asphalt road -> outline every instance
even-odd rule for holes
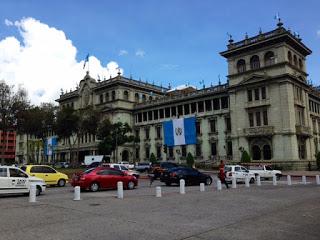
[[[140,180],[138,189],[124,192],[124,200],[116,199],[116,191],[86,192],[81,193],[81,201],[73,201],[73,189],[69,187],[60,188],[54,187],[48,188],[44,195],[37,198],[37,203],[28,203],[28,197],[20,196],[10,196],[0,197],[0,240],[18,240],[48,239],[61,240],[122,239],[120,240],[161,239],[169,240],[174,239],[201,240],[206,239],[269,239],[297,239],[320,240],[320,186],[316,186],[313,179],[306,185],[299,184],[300,179],[295,179],[292,186],[287,186],[285,181],[280,181],[277,186],[272,186],[272,181],[262,182],[261,188],[252,184],[250,188],[245,188],[244,184],[238,184],[238,189],[223,189],[218,192],[214,185],[207,187],[205,192],[199,192],[199,186],[186,187],[186,195],[181,195],[177,186],[166,187],[157,181],[150,188],[148,180]],[[155,198],[155,188],[158,184],[162,186],[162,198]]]

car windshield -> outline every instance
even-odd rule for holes
[[[273,170],[271,166],[266,166],[265,169],[271,171]]]
[[[227,172],[231,171],[231,167],[229,166],[225,166],[224,170],[226,171],[224,172]]]

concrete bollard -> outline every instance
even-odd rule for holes
[[[205,187],[204,183],[200,183],[200,192],[204,192],[205,191]]]
[[[218,178],[217,183],[217,190],[220,191],[222,190],[222,187],[221,182]]]
[[[289,175],[287,175],[287,183],[290,187],[292,185],[291,176]]]
[[[233,175],[232,180],[232,188],[237,188],[236,176],[235,178]]]
[[[247,175],[245,178],[245,187],[248,187],[246,188],[250,187],[249,177]]]
[[[161,187],[159,186],[157,186],[156,189],[156,197],[162,197]]]
[[[302,184],[306,185],[307,184],[306,177],[307,176],[302,176]]]
[[[81,200],[80,197],[80,186],[76,186],[75,188],[74,186],[74,199],[72,200],[77,201]]]
[[[122,199],[123,199],[123,182],[119,181],[118,183],[117,181],[117,198]]]
[[[277,176],[275,175],[273,175],[273,186],[277,186]]]
[[[34,184],[30,184],[29,200],[30,203],[32,203],[36,202],[36,185]]]
[[[256,182],[257,186],[261,186],[261,179],[260,175],[257,175],[256,180]]]
[[[185,194],[185,181],[186,180],[182,179],[180,181],[180,194]]]
[[[319,185],[320,185],[320,179],[319,175],[316,175],[316,184]]]

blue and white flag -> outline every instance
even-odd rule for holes
[[[45,146],[45,152],[47,156],[52,156],[55,148],[57,145],[57,137],[50,137],[48,138],[47,138]]]
[[[163,124],[164,134],[164,144],[168,146],[187,145],[192,144],[196,144],[196,119],[195,117],[191,117],[189,118],[184,118],[176,119],[164,122]]]

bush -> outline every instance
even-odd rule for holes
[[[247,151],[245,149],[242,153],[241,160],[242,163],[250,163],[251,162],[251,158]]]
[[[187,160],[186,158],[187,164],[189,167],[193,167],[194,163],[194,158],[190,152],[189,152],[187,156]]]
[[[157,160],[154,154],[155,153],[151,153],[149,161],[153,164],[157,163]]]
[[[314,156],[316,157],[316,161],[317,169],[320,170],[320,152],[319,152]]]

